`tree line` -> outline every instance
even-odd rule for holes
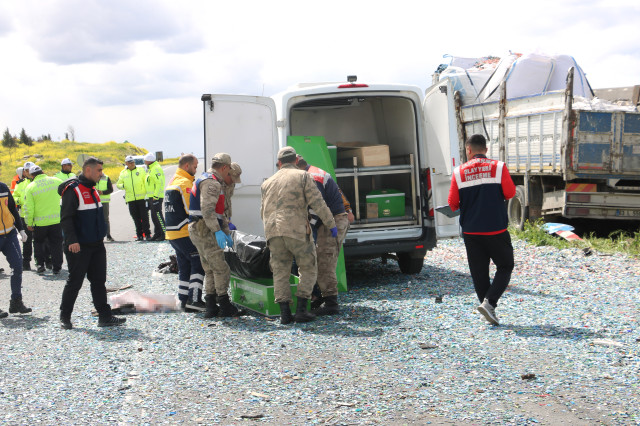
[[[27,146],[32,146],[34,142],[52,141],[52,138],[50,134],[44,134],[39,137],[35,139],[27,134],[24,128],[22,128],[19,136],[12,135],[8,127],[7,127],[3,134],[2,141],[2,146],[6,148],[16,148],[21,144]],[[65,133],[65,138],[68,140],[75,140],[75,131],[72,126],[69,126],[68,132]],[[70,133],[72,139],[69,139]]]

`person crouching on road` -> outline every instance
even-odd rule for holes
[[[212,159],[212,167],[196,180],[191,191],[189,207],[189,236],[198,250],[205,273],[205,300],[206,308],[205,317],[210,318],[215,316],[224,317],[232,317],[242,315],[244,311],[239,311],[230,301],[228,293],[230,278],[230,269],[224,258],[224,247],[233,247],[233,241],[229,235],[228,218],[224,215],[225,204],[224,181],[230,170],[231,162],[230,156],[225,153],[217,153]]]
[[[448,199],[448,203],[453,211],[461,210],[460,220],[470,271],[478,299],[481,303],[477,309],[490,324],[499,325],[499,320],[495,312],[498,301],[508,286],[514,265],[513,248],[508,230],[508,219],[505,201],[515,196],[516,189],[506,166],[503,162],[487,159],[486,154],[487,150],[485,137],[476,133],[465,141],[466,155],[470,160],[454,169]],[[491,259],[497,268],[494,278],[492,283],[489,274]]]
[[[316,250],[308,220],[308,207],[312,208],[318,216],[329,229],[332,237],[337,239],[338,233],[334,218],[310,174],[297,168],[298,158],[294,147],[283,147],[277,154],[277,166],[280,170],[261,184],[261,216],[270,253],[270,264],[273,274],[275,301],[280,305],[281,315],[281,324],[312,321],[316,316],[306,310],[318,274],[317,267]],[[297,303],[295,316],[291,316],[290,303],[292,299],[289,279],[294,256],[297,264],[300,278],[296,293]]]
[[[198,165],[198,160],[193,154],[186,154],[180,157],[177,170],[166,189],[164,205],[166,222],[166,238],[175,250],[178,267],[178,296],[182,309],[186,312],[198,312],[205,311],[205,305],[202,299],[203,282],[205,274],[197,248],[189,237],[189,212],[190,194]]]
[[[97,158],[91,157],[84,161],[81,176],[67,181],[59,185],[58,191],[61,196],[61,224],[64,232],[65,242],[65,252],[69,268],[69,275],[62,294],[62,299],[60,307],[60,322],[63,329],[72,329],[71,316],[79,292],[86,276],[90,283],[93,303],[99,317],[98,327],[116,326],[123,324],[127,319],[112,316],[111,308],[107,301],[107,294],[105,285],[107,264],[106,252],[103,240],[106,234],[106,224],[104,218],[103,208],[95,186],[102,176],[103,162]]]
[[[165,183],[165,179],[164,172],[161,165],[156,160],[154,153],[149,153],[144,156],[144,162],[148,169],[146,182],[148,199],[150,204],[149,207],[154,228],[153,241],[165,241],[165,220],[162,211]]]
[[[150,232],[149,217],[147,208],[146,173],[140,168],[136,167],[133,157],[129,155],[125,159],[125,163],[126,167],[120,173],[117,184],[117,188],[125,191],[125,201],[128,205],[130,214],[135,224],[136,235],[137,241],[142,241],[146,238],[148,242],[152,239]]]
[[[28,308],[23,304],[21,291],[22,283],[22,258],[19,240],[23,241],[27,241],[27,236],[23,228],[16,206],[15,202],[8,186],[0,181],[0,250],[5,256],[12,270],[10,280],[11,292],[11,296],[9,308],[9,313],[18,313],[22,314],[31,312],[32,308]],[[8,314],[0,309],[0,318],[5,318]]]

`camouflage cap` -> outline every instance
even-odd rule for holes
[[[230,166],[231,164],[231,158],[229,154],[225,153],[218,153],[213,156],[212,161],[213,164],[218,163]]]
[[[242,170],[239,164],[235,162],[231,162],[230,170],[229,174],[231,177],[234,183],[239,184],[237,183],[241,183],[241,180],[240,175],[242,174]]]
[[[278,151],[277,158],[278,160],[282,160],[284,158],[292,157],[296,157],[297,154],[294,148],[289,146],[287,146],[282,148]]]

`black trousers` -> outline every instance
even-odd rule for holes
[[[158,199],[159,200],[148,199],[151,204],[151,209],[150,207],[152,221],[154,226],[154,236],[160,235],[164,236],[165,232],[165,225],[162,206],[163,200],[162,198]]]
[[[128,202],[129,211],[135,225],[136,233],[138,239],[141,239],[143,235],[146,236],[150,236],[150,231],[148,209],[147,210],[146,200],[137,200]]]
[[[47,254],[47,249],[50,252],[52,265],[54,270],[60,270],[63,262],[63,238],[61,224],[53,224],[55,225],[41,226],[35,226],[33,232],[35,258],[37,265],[45,265]]]
[[[463,234],[470,271],[478,299],[482,302],[486,298],[495,307],[498,301],[508,286],[514,265],[514,256],[509,232],[507,231],[494,235],[477,235]],[[492,283],[489,275],[490,261],[493,261],[497,269]]]
[[[69,268],[69,275],[62,294],[62,301],[60,306],[61,316],[70,317],[72,312],[78,295],[83,283],[85,276],[90,283],[90,288],[94,306],[98,313],[100,319],[107,319],[111,317],[111,308],[107,301],[107,294],[105,285],[107,264],[105,247],[103,242],[92,244],[81,244],[79,253],[73,253],[69,251],[68,247],[65,247],[65,253]]]
[[[110,202],[104,202],[102,203],[103,209],[104,219],[105,219],[107,230],[107,236],[111,236],[110,231],[109,211]]]
[[[27,229],[27,225],[25,219],[21,217],[22,224],[26,234],[27,234],[27,241],[23,243],[23,262],[28,263],[31,261],[33,254],[33,232]]]

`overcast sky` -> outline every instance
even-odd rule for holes
[[[445,55],[472,57],[534,51],[573,55],[594,88],[640,85],[640,0],[576,1],[427,1],[298,1],[133,0],[0,0],[0,132],[7,128],[16,135],[23,127],[32,138],[49,133],[55,141],[63,138],[69,126],[73,126],[77,141],[100,142],[126,140],[169,157],[185,152],[203,153],[201,93],[218,93],[261,95],[270,96],[298,82],[343,81],[348,74],[357,74],[360,82],[405,83],[428,88],[432,74]]]

